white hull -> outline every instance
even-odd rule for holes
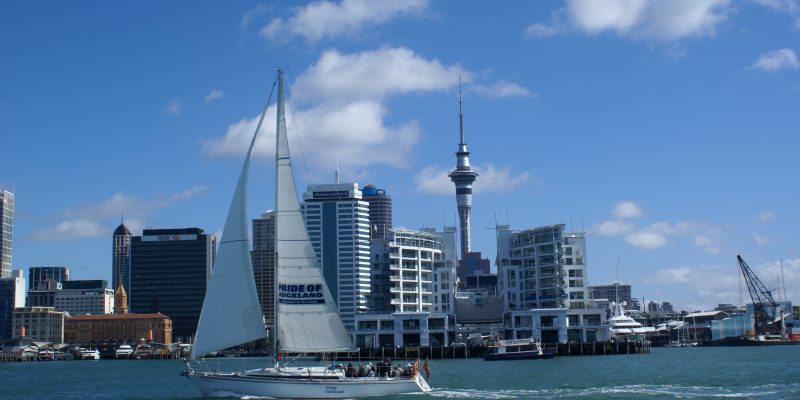
[[[414,378],[379,378],[375,377],[363,378],[321,379],[276,378],[233,373],[229,374],[219,373],[202,373],[192,372],[187,375],[191,382],[204,396],[221,395],[235,395],[254,396],[289,399],[335,399],[390,395],[394,394],[426,392],[432,390],[419,374]]]

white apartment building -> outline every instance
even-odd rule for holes
[[[595,303],[590,299],[587,278],[586,238],[584,232],[564,232],[564,224],[559,224],[513,232],[506,226],[498,226],[498,264],[499,285],[504,297],[505,321],[505,334],[507,338],[539,337],[548,342],[585,341],[602,341],[608,339],[606,304]]]
[[[395,312],[433,312],[433,293],[434,263],[443,261],[442,243],[434,233],[401,229],[391,229],[388,242],[389,256],[388,261],[389,279],[392,284],[390,288],[391,298],[390,302]]]
[[[442,244],[442,259],[434,261],[433,288],[433,312],[440,313],[448,313],[453,314],[455,311],[455,296],[457,289],[457,271],[458,261],[457,250],[458,246],[457,235],[457,228],[454,226],[445,226],[442,231],[431,230],[439,239]]]
[[[355,315],[368,310],[368,299],[370,291],[370,232],[368,203],[362,200],[362,195],[357,183],[337,184],[309,185],[304,195],[304,202],[301,206],[309,236],[322,269],[327,284],[338,306],[340,315],[346,327],[351,330],[355,328]]]

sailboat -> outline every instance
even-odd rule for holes
[[[351,398],[431,391],[416,367],[410,377],[347,377],[343,370],[322,366],[292,366],[275,356],[275,366],[234,372],[211,371],[201,359],[206,354],[267,336],[257,295],[249,251],[246,211],[247,183],[250,162],[258,134],[266,112],[266,107],[261,116],[246,156],[221,237],[217,255],[207,289],[190,358],[186,360],[183,373],[203,395],[226,394],[279,398],[306,399]],[[287,136],[284,103],[284,70],[278,67],[277,74],[276,174],[275,193],[276,220],[275,323],[274,343],[277,354],[331,353],[352,350],[354,347],[342,322],[317,260],[302,217],[293,174]]]

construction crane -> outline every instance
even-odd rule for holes
[[[753,304],[754,310],[754,332],[756,337],[761,335],[776,334],[783,335],[782,323],[777,325],[775,317],[768,312],[768,308],[774,313],[780,313],[780,321],[784,320],[779,306],[775,301],[769,289],[765,286],[740,255],[736,255]]]

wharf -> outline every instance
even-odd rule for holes
[[[422,359],[452,359],[482,357],[486,349],[485,347],[450,346],[424,346],[422,347],[399,347],[359,348],[358,352],[348,353],[337,353],[333,359],[345,361],[376,360],[385,358],[400,359],[414,359],[418,357]],[[570,342],[572,343],[544,344],[544,348],[557,348],[557,356],[595,356],[625,354],[644,354],[652,352],[650,342]]]

